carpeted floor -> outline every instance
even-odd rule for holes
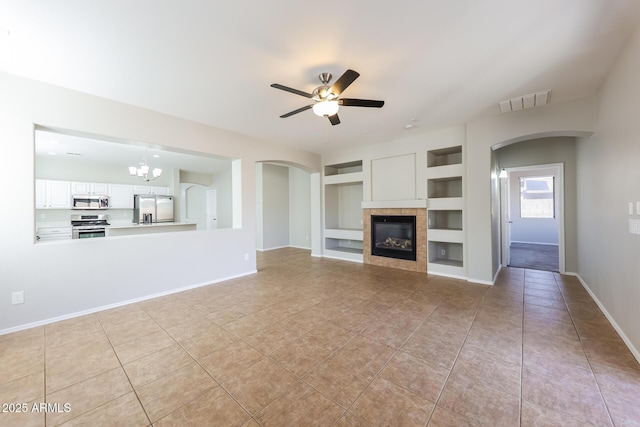
[[[559,269],[559,253],[557,245],[517,243],[513,242],[510,247],[510,267],[515,267],[557,272]]]

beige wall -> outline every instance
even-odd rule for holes
[[[640,213],[636,208],[633,215],[629,216],[628,203],[640,201],[640,145],[638,138],[640,127],[638,116],[640,109],[640,30],[629,41],[598,94],[598,127],[592,138],[581,138],[577,144],[578,273],[630,345],[634,347],[636,359],[640,360],[640,235],[628,233],[628,219],[640,219]]]

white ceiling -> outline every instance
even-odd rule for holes
[[[498,101],[551,88],[551,104],[595,94],[621,48],[640,20],[640,2],[633,0],[431,0],[381,1],[374,0],[276,1],[239,0],[226,2],[206,0],[96,0],[90,1],[0,0],[0,67],[3,71],[158,111],[317,153],[339,147],[374,143],[429,128],[462,123],[481,113],[499,114]],[[273,82],[310,92],[319,84],[317,74],[330,71],[336,80],[348,67],[362,74],[342,95],[351,98],[381,99],[387,102],[382,109],[342,107],[339,114],[342,121],[337,127],[308,111],[281,120],[280,115],[308,104],[308,99],[269,87]],[[416,126],[410,130],[403,129],[410,122]]]

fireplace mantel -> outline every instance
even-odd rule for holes
[[[424,209],[428,207],[427,200],[425,199],[418,199],[414,200],[399,200],[377,201],[365,201],[361,202],[361,207],[364,209],[404,209],[409,208],[416,209]]]

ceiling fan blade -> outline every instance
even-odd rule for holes
[[[270,85],[271,87],[275,88],[289,92],[302,96],[309,98],[312,98],[313,95],[309,93],[299,90],[285,86],[275,83]]]
[[[337,96],[341,94],[349,85],[359,77],[359,73],[353,70],[349,69],[331,86],[330,92]]]
[[[338,100],[339,104],[343,106],[348,106],[367,107],[380,108],[384,105],[384,101],[373,100],[357,99],[343,98]]]
[[[282,115],[281,114],[280,118],[286,118],[298,113],[305,111],[312,108],[314,106],[312,105],[309,105],[305,106],[290,112]]]
[[[337,114],[337,113],[331,116],[328,116],[328,118],[332,125],[336,125],[340,124],[340,120]]]

